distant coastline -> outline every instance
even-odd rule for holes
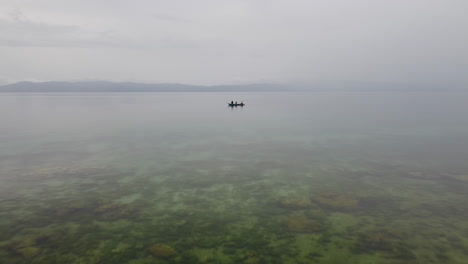
[[[0,86],[0,93],[65,93],[69,92],[78,93],[84,92],[89,93],[97,92],[101,93],[110,92],[301,92],[342,91],[346,92],[357,91],[375,92],[382,91],[468,91],[465,87],[445,87],[430,85],[418,85],[378,83],[339,83],[325,82],[305,85],[287,84],[270,84],[266,83],[233,85],[218,85],[210,86],[194,85],[171,83],[158,83],[154,84],[130,82],[85,81],[81,82],[67,82],[52,81],[48,82],[19,82]]]

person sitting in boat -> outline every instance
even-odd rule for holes
[[[234,103],[234,101],[231,101],[231,105],[235,104]]]
[[[238,104],[236,100],[235,105],[237,105]]]

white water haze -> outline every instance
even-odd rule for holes
[[[321,81],[437,84],[443,86],[466,86],[468,82],[468,20],[468,0],[353,0],[301,0],[297,1],[263,0],[215,0],[179,1],[141,0],[137,1],[109,0],[94,1],[86,0],[44,0],[38,1],[16,0],[0,0],[0,84],[22,81],[56,81],[97,80],[157,83],[171,82],[206,85],[268,82],[289,83],[309,83]]]

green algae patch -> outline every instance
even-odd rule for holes
[[[39,254],[40,253],[40,249],[36,247],[30,246],[28,247],[26,247],[18,249],[17,252],[19,254],[23,257],[27,259],[29,259],[33,258]]]

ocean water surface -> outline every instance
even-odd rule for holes
[[[468,261],[468,93],[406,92],[316,92],[312,93],[153,93],[63,94],[0,94],[0,263],[48,263],[118,264],[215,263],[229,264],[298,263],[356,264],[445,263],[464,264]],[[226,103],[231,100],[244,101],[247,106],[230,108]]]

